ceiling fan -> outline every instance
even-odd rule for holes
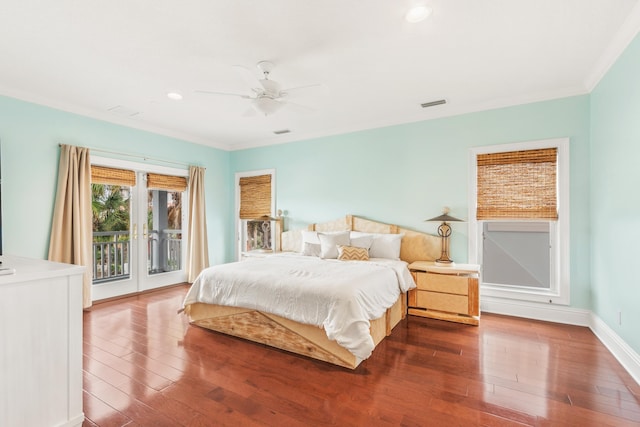
[[[235,69],[240,72],[244,80],[250,87],[250,94],[233,93],[202,90],[197,90],[196,92],[208,94],[219,95],[237,96],[249,100],[253,108],[250,112],[254,111],[264,115],[268,116],[273,114],[285,106],[290,107],[301,112],[312,112],[312,108],[295,103],[290,102],[287,98],[292,92],[313,87],[320,86],[320,84],[315,84],[290,88],[286,89],[281,89],[281,85],[277,82],[268,78],[275,65],[268,61],[260,61],[256,65],[261,74],[262,78],[258,78],[248,69],[242,66],[234,66]]]

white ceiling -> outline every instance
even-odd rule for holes
[[[589,92],[640,28],[638,0],[424,0],[434,11],[429,19],[412,25],[402,19],[409,5],[421,0],[184,0],[60,0],[54,1],[0,0],[0,94],[229,150],[278,143],[426,119]],[[269,117],[245,117],[249,101],[238,97],[207,95],[195,91],[202,90],[249,93],[249,89],[233,66],[242,65],[256,71],[255,64],[264,59],[276,64],[270,77],[287,87],[319,83],[323,86],[299,91],[294,102],[315,108],[311,114],[286,108]],[[420,103],[446,98],[447,104],[422,110]],[[129,118],[108,110],[118,106],[140,114]],[[172,101],[165,96],[170,90],[182,93],[183,101]],[[292,133],[276,136],[272,131],[290,129]]]

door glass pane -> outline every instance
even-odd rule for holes
[[[145,227],[148,232],[147,249],[147,269],[149,274],[156,274],[165,272],[181,270],[182,266],[182,193],[155,189],[148,191],[148,206],[147,223]]]
[[[516,286],[549,290],[551,286],[551,277],[550,273],[551,263],[550,222],[484,222],[483,227],[483,283],[490,284]]]
[[[93,259],[93,284],[97,284],[110,281],[126,279],[130,278],[130,209],[131,187],[114,185],[92,184],[93,241],[92,249]]]

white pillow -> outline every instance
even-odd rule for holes
[[[374,236],[371,234],[354,235],[352,231],[350,234],[350,246],[355,247],[361,248],[370,249],[373,242]]]
[[[302,245],[300,251],[303,254],[305,250],[305,243],[309,243],[313,244],[320,245],[320,242],[317,231],[301,230],[302,241]],[[330,234],[328,235],[344,233],[344,231],[336,231],[332,232],[322,232],[325,234]]]
[[[351,232],[351,239],[358,238],[366,236],[372,236],[373,240],[369,250],[369,254],[370,258],[383,258],[396,260],[400,260],[400,251],[403,234],[391,234],[373,233]]]
[[[307,256],[311,256],[320,257],[321,253],[321,246],[318,242],[318,244],[307,242],[303,242],[303,246],[302,255]]]
[[[336,259],[338,256],[338,245],[349,246],[350,242],[349,231],[343,231],[345,232],[329,233],[325,233],[319,232],[318,237],[320,241],[321,249],[321,258],[328,259]]]
[[[316,244],[320,244],[320,242],[316,231],[311,231],[303,230],[301,231],[302,237],[302,243],[307,242]]]

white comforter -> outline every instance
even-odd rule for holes
[[[299,322],[323,327],[329,339],[335,340],[355,355],[360,361],[369,357],[375,345],[369,333],[370,321],[380,317],[398,300],[399,294],[415,287],[414,282],[405,262],[382,259],[373,259],[369,261],[351,261],[325,260],[314,257],[288,254],[270,256],[263,259],[218,265],[204,270],[195,281],[185,298],[184,306],[197,302],[254,309],[278,315]]]

